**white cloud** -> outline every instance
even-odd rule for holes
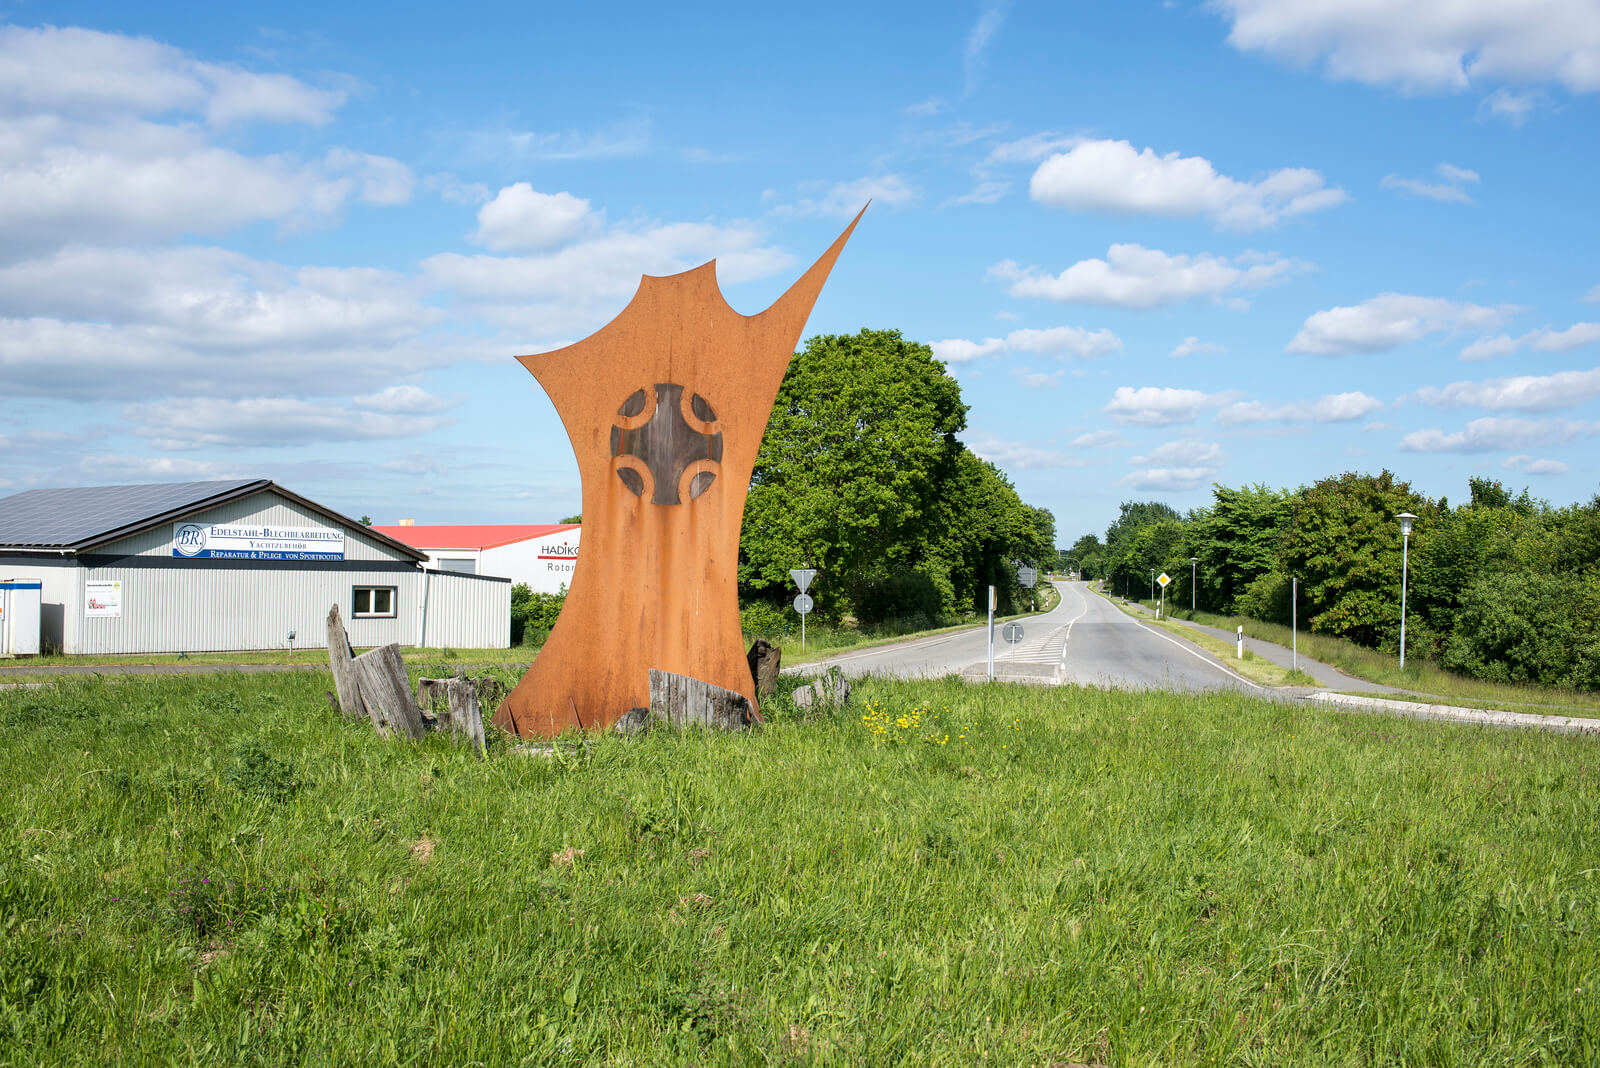
[[[976,22],[968,34],[963,57],[964,95],[969,96],[974,92],[982,76],[990,43],[1003,24],[1010,6],[1009,0],[987,0]]]
[[[1433,182],[1421,179],[1403,178],[1393,174],[1385,176],[1380,183],[1381,188],[1400,190],[1418,196],[1443,202],[1472,203],[1472,199],[1462,186],[1468,183],[1478,183],[1481,177],[1474,171],[1454,166],[1448,163],[1440,163],[1435,170],[1443,181]]]
[[[1266,422],[1296,423],[1301,422],[1326,423],[1355,421],[1383,407],[1382,402],[1360,391],[1324,395],[1313,402],[1294,402],[1275,404],[1255,401],[1231,403],[1220,410],[1216,419],[1220,425],[1229,426]]]
[[[522,256],[438,254],[421,261],[422,275],[431,287],[445,290],[460,304],[529,338],[551,340],[571,337],[602,326],[637,290],[641,274],[666,275],[680,272],[716,258],[718,277],[725,285],[766,277],[792,266],[793,256],[765,242],[765,233],[750,224],[662,223],[622,226],[545,253]]]
[[[969,449],[978,456],[1005,470],[1071,467],[1081,466],[1082,462],[1057,451],[989,437],[967,443]]]
[[[1385,293],[1354,306],[1343,306],[1313,313],[1287,347],[1287,351],[1317,355],[1339,355],[1380,351],[1418,340],[1430,333],[1493,328],[1519,309],[1510,306],[1490,307],[1443,299],[1393,293]]]
[[[1159,156],[1149,147],[1137,152],[1128,141],[1086,141],[1043,162],[1033,174],[1029,189],[1034,200],[1052,206],[1084,211],[1181,216],[1204,216],[1229,229],[1243,230],[1269,227],[1286,218],[1333,207],[1348,199],[1343,190],[1325,187],[1320,172],[1302,168],[1277,169],[1258,181],[1244,182],[1219,174],[1204,157],[1183,157],[1174,152]]]
[[[1534,330],[1515,338],[1505,335],[1478,339],[1464,348],[1460,354],[1461,360],[1478,361],[1509,355],[1526,347],[1539,352],[1564,353],[1600,341],[1600,323],[1580,322],[1560,331],[1547,327]]]
[[[1172,358],[1184,358],[1196,355],[1216,355],[1226,353],[1226,347],[1219,344],[1201,341],[1198,337],[1188,336],[1169,353]]]
[[[1074,447],[1089,448],[1109,448],[1126,447],[1128,443],[1117,431],[1104,430],[1085,433],[1073,439],[1071,443]]]
[[[929,97],[923,101],[906,107],[904,111],[908,114],[920,117],[930,117],[938,114],[947,107],[945,101],[937,97]]]
[[[993,204],[1004,198],[1011,190],[1011,183],[997,180],[985,180],[979,182],[971,191],[958,197],[952,198],[948,203],[955,204]]]
[[[1178,467],[1174,468],[1148,468],[1132,472],[1118,480],[1118,484],[1138,489],[1151,490],[1184,491],[1194,489],[1214,479],[1218,470],[1208,467]]]
[[[1485,80],[1527,83],[1558,82],[1574,93],[1600,90],[1600,24],[1592,0],[1415,0],[1407,4],[1350,3],[1327,0],[1211,0],[1231,23],[1228,42],[1239,50],[1258,51],[1301,66],[1321,61],[1328,77],[1412,91],[1460,91]]]
[[[818,215],[852,219],[869,201],[875,205],[895,207],[911,203],[918,197],[918,191],[897,174],[886,174],[861,178],[835,184],[819,197],[802,197],[792,204],[778,205],[772,209],[773,214],[783,216],[805,216]]]
[[[930,344],[936,357],[948,363],[963,363],[982,358],[1017,353],[1027,353],[1064,358],[1090,359],[1121,351],[1124,343],[1114,334],[1106,329],[1091,331],[1069,325],[1044,329],[1021,329],[1010,332],[1003,338],[987,338],[980,342],[963,339],[947,339]]]
[[[1464,430],[1450,434],[1438,429],[1426,429],[1409,433],[1401,440],[1401,448],[1408,451],[1474,453],[1568,442],[1600,431],[1600,424],[1577,421],[1537,420],[1503,417],[1486,417],[1470,421]]]
[[[286,398],[264,397],[240,399],[186,398],[129,406],[124,415],[137,426],[134,432],[151,440],[154,446],[167,451],[219,446],[281,446],[323,442],[368,440],[412,436],[430,431],[448,423],[448,418],[409,411],[371,411],[336,403],[317,403]]]
[[[212,125],[257,121],[323,124],[346,99],[342,91],[317,89],[284,74],[257,74],[234,67],[199,61],[174,47],[150,40],[78,28],[0,26],[0,113],[50,113],[95,117],[184,113],[203,115]]]
[[[1017,368],[1012,370],[1012,374],[1028,389],[1053,388],[1057,386],[1065,373],[1065,369],[1061,369],[1051,372],[1036,371],[1030,368]]]
[[[1586,302],[1596,303],[1600,303],[1600,284],[1597,284],[1586,293],[1581,299]]]
[[[1445,407],[1471,406],[1502,411],[1548,412],[1578,405],[1600,394],[1600,367],[1586,371],[1565,371],[1543,376],[1515,376],[1479,382],[1463,381],[1452,383],[1442,388],[1426,387],[1412,394],[1412,398],[1423,403]]]
[[[1081,260],[1054,276],[1034,267],[1021,268],[1015,261],[1004,261],[988,269],[989,276],[1008,283],[1011,296],[1134,308],[1148,308],[1181,300],[1208,297],[1218,299],[1235,289],[1257,288],[1282,281],[1305,265],[1270,253],[1246,253],[1231,259],[1206,254],[1176,255],[1134,244],[1113,244],[1104,259]]]
[[[1163,444],[1147,454],[1131,458],[1128,462],[1134,465],[1182,465],[1189,468],[1214,467],[1221,462],[1223,454],[1220,444],[1188,440],[1180,440]]]
[[[1200,391],[1166,387],[1132,387],[1122,386],[1115,390],[1112,400],[1103,410],[1118,422],[1127,425],[1151,427],[1173,425],[1195,421],[1202,409],[1221,407],[1230,402],[1234,395],[1229,393],[1208,394]]]
[[[427,413],[445,410],[455,406],[455,402],[427,392],[413,385],[389,386],[375,393],[354,397],[352,403],[358,407],[385,413]]]
[[[494,352],[483,337],[467,343],[438,334],[442,313],[424,303],[425,292],[415,279],[371,268],[288,268],[217,248],[184,246],[149,251],[71,247],[33,261],[0,267],[0,392],[69,397],[137,399],[174,393],[302,392],[333,379],[350,389],[377,386],[404,374]]]
[[[1571,466],[1563,462],[1549,459],[1535,459],[1528,455],[1522,454],[1506,458],[1501,466],[1533,475],[1556,475],[1568,473]]]
[[[75,241],[103,244],[217,234],[262,221],[275,221],[291,229],[330,223],[354,199],[381,205],[404,203],[411,195],[412,175],[399,160],[336,147],[311,160],[284,153],[252,155],[216,141],[217,132],[187,117],[205,114],[214,127],[252,120],[324,123],[344,94],[314,89],[284,75],[260,75],[196,60],[174,48],[144,39],[73,29],[0,27],[0,262]]]
[[[640,119],[623,122],[592,132],[569,130],[561,132],[544,132],[498,128],[469,134],[469,153],[499,159],[508,153],[516,157],[565,161],[614,158],[638,155],[646,151],[650,143],[650,126],[647,120]]]
[[[1513,91],[1501,88],[1494,91],[1480,100],[1477,114],[1479,119],[1500,119],[1520,128],[1546,98],[1540,90]]]
[[[989,165],[1037,162],[1083,142],[1083,138],[1063,135],[1051,132],[1041,132],[1013,141],[997,144],[986,157],[984,165]]]
[[[564,245],[599,225],[601,221],[591,210],[589,201],[564,191],[551,194],[536,191],[525,181],[501,188],[492,200],[481,207],[478,213],[479,227],[472,240],[496,251],[539,251]]]

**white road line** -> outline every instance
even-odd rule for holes
[[[1266,689],[1195,649],[1190,645],[1130,617],[1130,621],[1140,628],[1177,646],[1208,665],[1258,690]]]

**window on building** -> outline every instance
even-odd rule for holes
[[[394,618],[396,614],[396,587],[359,586],[353,588],[352,618]]]
[[[437,562],[438,568],[443,571],[467,574],[476,574],[476,561],[471,558],[440,558]]]

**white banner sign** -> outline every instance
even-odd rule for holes
[[[323,528],[292,528],[219,524],[173,523],[172,555],[176,557],[222,559],[336,561],[344,559],[345,537],[343,531]]]
[[[89,618],[119,618],[122,613],[122,584],[121,580],[111,581],[98,581],[92,580],[85,583],[85,616]]]

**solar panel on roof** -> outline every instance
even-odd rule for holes
[[[32,490],[0,498],[0,547],[66,549],[89,543],[104,535],[221,497],[251,486],[269,484],[265,479],[233,480]]]

